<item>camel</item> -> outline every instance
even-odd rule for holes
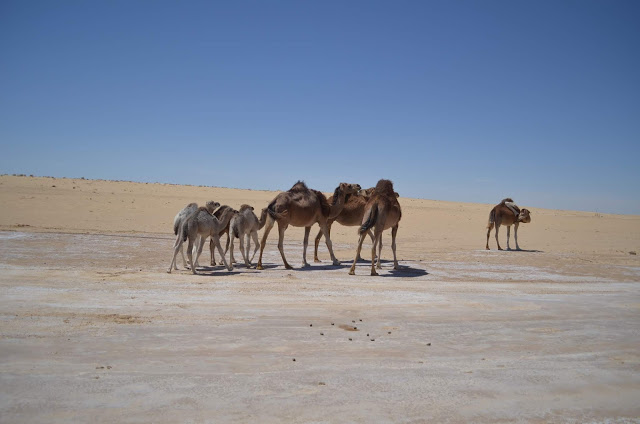
[[[362,222],[362,218],[364,214],[366,204],[369,196],[373,189],[373,188],[369,189],[364,189],[355,194],[346,196],[345,199],[344,206],[340,213],[334,218],[327,220],[327,232],[330,236],[332,224],[337,222],[345,226],[360,226]],[[323,234],[322,229],[321,228],[315,238],[314,253],[314,262],[319,263],[318,252],[319,244]],[[370,230],[368,233],[373,242],[373,235]],[[331,204],[333,201],[333,195],[328,200]],[[356,259],[361,261],[361,258]]]
[[[283,247],[284,233],[289,225],[305,228],[303,255],[303,267],[309,267],[306,257],[310,229],[313,224],[318,223],[325,236],[325,241],[331,257],[333,265],[340,265],[333,252],[332,245],[327,229],[327,220],[335,218],[343,209],[346,195],[357,193],[361,188],[358,184],[341,183],[334,191],[333,202],[329,204],[324,194],[319,191],[308,188],[304,182],[298,181],[289,191],[280,193],[267,207],[268,216],[260,247],[260,252],[257,269],[262,269],[262,258],[268,235],[274,224],[278,222],[279,238],[278,247],[286,269],[292,269],[285,257]]]
[[[398,269],[398,265],[396,253],[396,238],[399,222],[401,218],[401,208],[393,188],[393,184],[390,180],[380,179],[377,184],[365,206],[365,211],[359,231],[360,236],[354,261],[349,272],[350,275],[355,275],[355,266],[360,253],[365,236],[370,229],[374,228],[374,236],[372,249],[371,276],[377,275],[375,264],[376,252],[376,247],[378,247],[378,255],[377,268],[381,270],[381,260],[382,234],[385,229],[392,228],[392,248],[394,259],[394,269]]]
[[[227,224],[224,228],[220,230],[219,237],[222,237],[226,232],[227,238],[224,252],[225,256],[229,247],[230,240],[229,233],[229,225]],[[210,241],[210,251],[211,259],[210,263],[212,267],[216,265],[214,243],[212,238]],[[228,209],[233,209],[227,205],[223,205],[213,214],[219,220],[223,213]],[[218,265],[222,265],[225,263],[221,260]]]
[[[220,234],[228,224],[232,216],[237,212],[231,208],[225,208],[219,219],[208,212],[207,208],[199,208],[196,212],[189,216],[186,222],[186,226],[183,225],[182,241],[189,240],[187,252],[189,259],[192,264],[196,263],[202,251],[203,246],[207,237],[211,237],[221,256],[222,256],[225,267],[230,271],[234,268],[226,262],[220,243]],[[195,263],[192,259],[192,250],[195,240],[200,237]],[[197,274],[195,265],[191,267],[193,274]]]
[[[190,216],[194,214],[199,210],[202,209],[211,214],[212,214],[214,210],[220,206],[219,202],[208,201],[205,207],[198,208],[197,203],[191,203],[181,210],[174,219],[174,232],[177,236],[174,245],[174,253],[171,264],[169,268],[168,273],[173,269],[177,270],[176,257],[179,250],[182,254],[184,268],[187,268],[187,264],[184,257],[183,244],[183,236],[184,228]],[[197,262],[195,266],[197,266]]]
[[[234,248],[234,239],[239,237],[240,243],[240,250],[247,268],[251,268],[251,262],[254,258],[259,247],[258,232],[266,224],[267,208],[263,208],[259,221],[257,217],[253,212],[254,208],[249,205],[243,204],[240,208],[239,212],[232,217],[229,224],[229,234],[231,235],[230,248],[230,263],[235,263],[233,254]],[[253,238],[255,247],[253,254],[250,260],[248,259],[250,250],[250,239]],[[246,252],[243,242],[246,235]]]
[[[516,244],[516,250],[521,250],[518,244],[517,232],[520,223],[530,223],[531,221],[530,211],[526,209],[521,209],[515,204],[511,198],[505,198],[491,210],[487,227],[487,237],[486,250],[490,250],[489,245],[489,240],[491,229],[495,226],[495,237],[497,244],[499,250],[503,250],[499,243],[498,237],[499,227],[504,224],[507,228],[507,250],[511,250],[509,245],[510,233],[510,229],[511,225],[514,225],[514,236]]]
[[[345,200],[345,206],[337,217],[327,221],[327,230],[330,235],[332,223],[337,222],[345,226],[360,226],[363,218],[367,201],[373,192],[375,187],[360,190],[357,194],[353,195],[347,196]],[[319,231],[315,239],[314,258],[314,262],[320,262],[318,255],[318,249],[320,240],[322,236],[322,231]],[[369,230],[367,233],[370,237],[372,241],[374,240],[373,233]],[[363,259],[359,256],[355,259],[359,261]],[[395,196],[399,197],[398,193],[394,192]],[[332,196],[327,200],[332,201]]]

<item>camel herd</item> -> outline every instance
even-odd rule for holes
[[[341,264],[334,254],[330,237],[331,227],[334,221],[346,226],[359,226],[357,248],[349,274],[354,275],[364,239],[368,236],[372,239],[371,262],[371,275],[377,275],[376,268],[381,269],[382,232],[391,228],[394,269],[399,269],[396,254],[396,238],[402,211],[392,181],[380,179],[375,187],[363,189],[357,184],[341,183],[329,198],[319,191],[308,188],[304,182],[299,181],[288,191],[279,193],[262,211],[258,219],[252,206],[243,204],[238,211],[226,205],[222,206],[217,202],[209,201],[203,208],[192,202],[175,216],[174,223],[175,242],[172,260],[168,272],[177,269],[176,256],[181,253],[184,267],[188,268],[183,249],[183,243],[188,240],[187,255],[191,270],[195,274],[206,238],[210,238],[211,266],[216,265],[215,252],[216,247],[222,259],[220,263],[231,272],[234,262],[234,239],[239,238],[240,251],[246,267],[251,267],[259,245],[260,251],[256,269],[263,270],[262,260],[267,238],[274,225],[278,224],[278,246],[285,268],[292,269],[285,256],[283,246],[284,234],[289,225],[305,228],[303,247],[303,267],[309,267],[307,260],[307,248],[311,227],[317,223],[320,229],[315,239],[314,250],[314,261],[318,263],[318,246],[323,235],[334,266]],[[531,222],[530,210],[518,208],[511,198],[506,198],[491,210],[487,227],[487,248],[491,229],[495,227],[495,235],[499,251],[498,232],[500,225],[507,226],[507,249],[509,249],[510,226],[514,224],[516,247],[519,251],[517,232],[519,223]],[[221,246],[220,239],[226,232],[227,238],[225,250]],[[265,227],[260,245],[258,243],[258,231]],[[254,242],[253,255],[249,259],[251,238]],[[229,263],[224,257],[230,251]],[[197,249],[193,259],[194,245]]]

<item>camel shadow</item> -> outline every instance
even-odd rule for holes
[[[390,269],[388,273],[384,274],[380,274],[384,277],[405,277],[412,278],[429,275],[429,274],[425,269],[419,268],[414,268],[410,266],[406,265],[399,265],[398,269]]]
[[[540,250],[516,249],[504,249],[504,251],[514,252],[533,253],[543,253],[545,252]]]

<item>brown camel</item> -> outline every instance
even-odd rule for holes
[[[333,222],[337,222],[344,226],[361,226],[365,210],[365,206],[375,187],[370,188],[360,190],[356,195],[350,195],[346,197],[344,207],[338,216],[327,221],[327,230],[330,235]],[[320,240],[322,236],[322,231],[319,231],[315,239],[314,258],[314,262],[320,262],[318,255],[318,249]],[[373,235],[371,231],[367,231],[369,235],[373,243]],[[327,201],[332,202],[333,196],[331,196]],[[355,259],[359,261],[363,259],[359,256]],[[394,193],[396,197],[400,197],[398,193]]]
[[[319,191],[308,188],[304,182],[298,181],[289,191],[280,193],[267,207],[268,216],[260,247],[260,252],[257,269],[262,269],[262,256],[270,230],[276,222],[278,223],[279,237],[278,248],[281,254],[286,269],[292,269],[285,257],[283,247],[284,233],[288,226],[305,227],[303,258],[303,267],[311,266],[307,263],[306,254],[310,229],[313,224],[318,223],[325,236],[327,246],[334,266],[340,264],[333,253],[331,240],[327,231],[327,220],[335,218],[341,211],[344,206],[346,196],[357,192],[362,188],[357,184],[341,183],[335,190],[332,205],[328,202],[324,194]]]
[[[327,220],[327,232],[330,236],[332,224],[337,222],[345,226],[360,226],[364,215],[365,207],[370,194],[373,190],[373,188],[369,189],[364,189],[355,194],[345,196],[344,208],[341,211],[335,218],[331,218]],[[314,252],[314,262],[319,262],[318,253],[319,244],[323,234],[324,233],[320,229],[315,239]],[[368,233],[373,242],[373,235],[370,230]],[[333,195],[328,200],[331,204],[333,201]],[[357,258],[359,261],[361,258]]]
[[[487,227],[487,238],[486,249],[490,251],[489,244],[489,240],[491,229],[495,226],[495,237],[497,244],[499,250],[503,250],[500,246],[498,238],[499,227],[503,225],[507,226],[507,249],[511,250],[509,245],[510,233],[510,229],[511,225],[514,225],[514,236],[516,244],[516,250],[521,250],[519,246],[517,237],[518,227],[520,223],[530,223],[531,221],[530,211],[526,209],[521,209],[515,204],[511,198],[505,198],[491,210]]]
[[[398,269],[398,265],[396,253],[396,238],[399,222],[401,218],[401,208],[393,188],[393,184],[390,180],[380,179],[377,184],[365,206],[365,211],[359,231],[360,236],[354,261],[349,272],[350,275],[355,275],[355,266],[361,250],[364,239],[368,231],[372,228],[374,229],[374,237],[372,249],[371,276],[378,275],[375,269],[375,261],[376,247],[378,247],[378,259],[377,268],[381,269],[382,232],[388,228],[392,228],[392,248],[394,259],[394,269]]]

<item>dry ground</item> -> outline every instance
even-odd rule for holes
[[[267,269],[261,272],[238,265],[231,274],[221,267],[205,267],[197,277],[184,270],[166,274],[171,255],[173,215],[188,202],[212,199],[235,206],[247,202],[261,209],[276,194],[268,192],[117,182],[1,176],[0,185],[0,422],[488,422],[639,422],[640,412],[640,260],[628,252],[640,250],[640,217],[538,209],[521,203],[532,211],[533,223],[521,226],[522,252],[484,251],[485,223],[491,206],[401,198],[404,214],[397,241],[402,268],[395,272],[387,260],[380,278],[369,277],[367,263],[361,263],[354,278],[346,274],[356,239],[354,229],[335,226],[332,235],[342,267],[331,267],[325,247],[320,255],[325,261],[308,269],[284,270],[272,235],[265,258]],[[302,230],[287,230],[286,251],[291,264],[301,264]],[[382,257],[391,260],[388,235]]]

